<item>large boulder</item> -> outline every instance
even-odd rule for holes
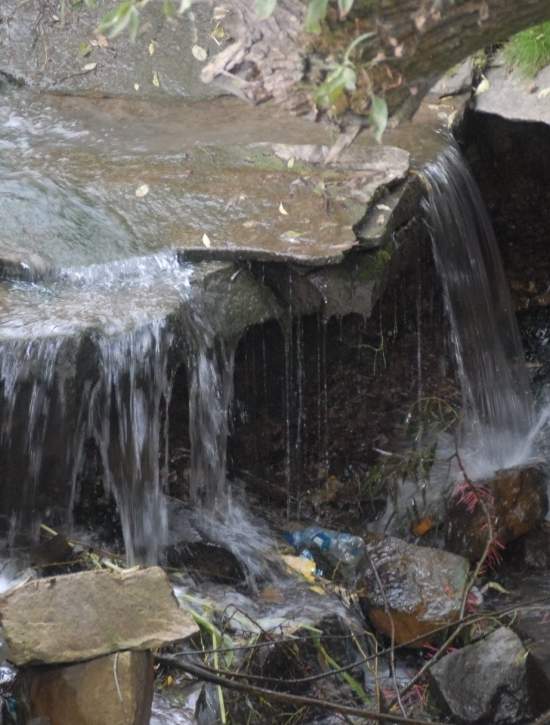
[[[543,522],[548,509],[548,503],[546,490],[547,482],[545,470],[538,466],[525,466],[498,471],[492,480],[475,483],[483,487],[488,496],[489,507],[492,512],[496,538],[503,546],[525,535]],[[479,560],[483,554],[487,541],[488,533],[486,515],[479,504],[472,512],[456,496],[449,510],[446,525],[446,545],[449,550],[468,557],[472,561]]]
[[[27,668],[22,674],[20,686],[23,699],[26,703],[29,721],[34,722],[34,718],[42,718],[51,725],[144,725],[149,725],[154,681],[153,658],[150,652],[133,652],[125,651],[73,665]]]
[[[440,704],[447,709],[456,723],[472,725],[514,725],[531,722],[541,712],[550,706],[549,683],[534,664],[529,653],[517,635],[510,629],[501,626],[484,640],[447,655],[430,668],[431,687]]]
[[[419,547],[393,537],[382,538],[371,535],[366,544],[367,555],[359,589],[359,595],[362,609],[379,632],[391,637],[393,620],[395,641],[400,644],[419,638],[437,627],[454,622],[459,617],[463,595],[468,577],[469,565],[466,559],[448,552],[427,547]]]
[[[150,650],[187,637],[198,631],[192,616],[180,608],[165,573],[158,566],[141,570],[133,569],[120,572],[97,570],[62,576],[33,580],[10,590],[0,598],[0,622],[8,650],[7,659],[17,665],[40,663],[72,663],[123,650]]]

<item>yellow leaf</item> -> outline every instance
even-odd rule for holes
[[[157,71],[154,71],[153,74],[152,82],[155,87],[160,87],[160,80]]]
[[[293,571],[298,573],[311,583],[315,582],[315,575],[316,565],[314,561],[302,557],[291,555],[284,555],[282,558],[288,568]]]
[[[208,56],[208,53],[206,49],[196,44],[195,46],[194,44],[191,51],[194,58],[200,62],[205,62]]]

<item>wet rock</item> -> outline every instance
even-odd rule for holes
[[[455,621],[459,616],[462,598],[468,575],[469,565],[464,558],[448,552],[431,548],[415,546],[397,538],[371,535],[367,538],[367,556],[364,571],[359,581],[359,596],[362,609],[378,631],[391,637],[393,619],[396,643],[404,643],[419,637],[437,627]],[[389,616],[385,609],[386,600],[389,607]],[[383,595],[378,579],[384,589]]]
[[[529,652],[529,657],[540,671],[544,674],[545,680],[544,687],[539,689],[537,693],[543,700],[536,700],[538,706],[541,710],[550,708],[549,698],[546,693],[550,684],[550,605],[546,604],[538,607],[519,609],[513,623],[512,628],[521,639]]]
[[[385,272],[391,258],[390,254],[381,250],[372,254],[350,254],[341,265],[330,268],[326,267],[308,275],[308,281],[316,290],[322,300],[321,311],[324,319],[327,320],[334,316],[341,318],[350,313],[357,314],[367,319],[384,288]]]
[[[517,70],[510,70],[505,64],[502,58],[498,55],[486,73],[489,84],[488,90],[475,96],[475,106],[476,110],[484,113],[496,115],[508,120],[519,121],[532,121],[550,124],[550,109],[548,103],[548,89],[550,85],[550,66],[545,67],[533,78],[527,77]]]
[[[542,694],[548,708],[550,701],[548,694],[548,683],[535,665],[529,653],[517,635],[510,629],[501,627],[483,640],[446,656],[430,669],[431,687],[438,700],[450,713],[454,722],[463,724],[510,725],[529,722],[544,710],[539,699]],[[540,687],[544,687],[547,693],[541,693]]]
[[[546,472],[542,467],[536,466],[510,468],[499,472],[493,480],[480,482],[490,494],[490,506],[494,513],[494,523],[496,538],[504,546],[524,535],[541,524],[548,509],[546,486]],[[483,554],[487,540],[487,530],[486,517],[481,507],[477,506],[472,513],[455,498],[448,512],[446,524],[446,544],[448,549],[467,557],[472,561],[478,560]]]
[[[380,247],[391,240],[394,233],[401,227],[408,223],[415,215],[424,192],[419,177],[413,176],[397,186],[393,185],[391,189],[383,190],[377,195],[376,201],[371,204],[366,215],[361,221],[356,230],[361,246],[371,249]]]
[[[442,97],[467,93],[472,90],[472,85],[474,69],[474,62],[473,58],[469,58],[453,68],[444,75],[432,89],[430,93],[437,96]]]
[[[19,688],[28,707],[28,718],[43,718],[51,725],[140,725],[148,725],[150,718],[154,679],[153,660],[151,653],[125,651],[77,664],[69,665],[25,668]]]
[[[36,252],[25,250],[14,250],[4,247],[0,244],[0,280],[5,279],[31,281],[37,281],[47,276],[52,271],[52,263],[47,257]]]
[[[526,569],[538,571],[546,571],[550,570],[550,522],[544,522],[541,526],[533,530],[513,544],[510,548],[511,559],[514,567],[522,571]]]
[[[184,569],[192,575],[204,579],[234,586],[243,585],[246,581],[246,574],[242,565],[234,554],[227,549],[215,543],[198,541],[188,543],[184,542],[170,546],[166,552],[167,564],[171,567]]]
[[[192,617],[180,608],[165,573],[157,566],[146,569],[115,572],[99,570],[35,580],[14,588],[0,598],[0,621],[8,648],[8,660],[18,665],[37,663],[60,663],[75,662],[126,649],[142,650],[151,649],[184,638],[198,631]]]

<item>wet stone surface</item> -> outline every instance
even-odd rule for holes
[[[477,483],[488,492],[487,504],[493,515],[496,539],[504,546],[525,535],[542,523],[548,510],[548,505],[546,489],[547,483],[547,474],[545,468],[538,466],[529,466],[510,469],[498,472],[493,480]],[[446,524],[446,545],[450,550],[468,557],[473,561],[477,561],[483,554],[487,541],[487,524],[485,512],[478,504],[472,513],[463,503],[455,499],[448,512]]]
[[[517,725],[530,722],[550,705],[548,690],[549,683],[542,674],[518,636],[510,629],[501,626],[484,640],[447,655],[430,668],[431,686],[436,697],[446,708],[455,722],[465,725],[490,725]]]
[[[389,637],[392,632],[392,618],[396,643],[402,643],[413,640],[446,623],[450,624],[458,618],[469,568],[468,562],[462,557],[437,549],[416,546],[392,537],[381,538],[373,536],[367,539],[367,556],[365,569],[358,582],[360,600],[363,611],[376,629]],[[386,602],[390,613],[386,612]]]

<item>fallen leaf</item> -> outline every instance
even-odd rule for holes
[[[389,205],[381,204],[377,204],[376,207],[378,210],[387,211],[391,211],[391,207],[387,206]]]
[[[154,70],[153,75],[152,82],[155,87],[160,87],[160,81],[158,73],[155,71]]]
[[[481,81],[477,87],[475,94],[475,95],[479,95],[486,92],[490,89],[490,82],[487,77],[483,76]]]
[[[86,42],[81,42],[79,48],[79,52],[82,57],[86,57],[87,56],[91,53],[93,48],[91,44]]]
[[[285,208],[282,202],[281,202],[279,206],[279,213],[285,216],[288,216],[288,212]]]
[[[206,248],[210,248],[211,246],[211,241],[207,234],[205,232],[202,237],[202,243]]]
[[[86,72],[90,72],[96,69],[97,65],[97,63],[95,62],[90,62],[92,63],[88,63],[83,67],[83,71]]]
[[[149,186],[145,183],[143,184],[142,184],[136,189],[135,194],[136,197],[141,198],[145,197],[149,192]]]
[[[208,53],[206,49],[198,45],[193,45],[191,51],[194,58],[200,62],[205,62],[208,56]]]
[[[154,55],[155,51],[155,42],[153,41],[152,40],[149,44],[148,49],[149,55],[152,56]]]
[[[412,533],[416,536],[420,537],[424,536],[433,529],[434,523],[433,519],[429,517],[426,517],[415,523],[412,527]]]
[[[282,558],[286,565],[290,570],[299,574],[304,577],[307,581],[312,583],[315,582],[315,578],[314,574],[316,569],[316,565],[314,561],[303,557],[291,555],[284,555]]]

